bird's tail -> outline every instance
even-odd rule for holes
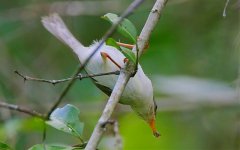
[[[82,59],[86,59],[84,58],[88,57],[83,55],[87,55],[86,47],[83,46],[72,34],[68,29],[63,21],[58,14],[55,13],[48,16],[42,17],[42,23],[45,28],[57,38],[71,48],[78,56],[81,61],[85,61]]]

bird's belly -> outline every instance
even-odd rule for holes
[[[89,62],[85,68],[88,74],[95,74],[111,72],[115,71],[120,70],[114,63],[107,59],[105,59],[101,56],[100,52],[102,52],[102,51],[108,53],[122,68],[124,65],[124,61],[123,61],[125,57],[122,54],[122,53],[117,50],[110,50],[108,51],[104,49],[101,50],[101,51],[97,52]],[[120,99],[119,103],[129,105],[133,105],[136,103],[140,103],[138,102],[142,100],[140,99],[145,99],[144,91],[149,90],[147,89],[143,89],[146,88],[146,82],[144,81],[148,81],[148,79],[145,75],[140,65],[139,64],[138,70],[136,74],[133,78],[130,78],[130,80],[127,85]],[[117,81],[118,77],[118,75],[105,75],[103,76],[93,77],[93,78],[97,83],[106,87],[110,89],[111,90],[113,89]],[[106,92],[101,89],[99,90],[101,90],[106,93]]]
[[[124,98],[124,92],[121,98],[120,97],[119,103],[125,105],[132,105],[133,101],[128,99],[129,98]]]
[[[125,57],[117,50],[108,51],[104,50],[101,50],[95,54],[86,66],[85,69],[86,70],[88,74],[99,74],[103,73],[112,72],[120,70],[113,62],[106,58],[104,58],[101,56],[101,52],[105,52],[109,54],[112,58],[115,61],[122,67],[124,66],[124,62],[123,61]],[[111,89],[113,89],[118,77],[118,75],[103,75],[105,76],[101,76],[93,77],[98,83],[107,87]]]

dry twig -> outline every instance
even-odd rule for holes
[[[29,108],[24,108],[17,105],[15,105],[3,102],[0,101],[0,107],[5,108],[12,110],[13,110],[27,114],[32,116],[37,117],[41,119],[45,119],[44,115],[36,111],[28,109]]]
[[[223,17],[226,17],[226,10],[228,6],[230,0],[226,0],[226,1],[223,12]]]
[[[23,75],[23,74],[17,71],[15,71],[16,74],[23,78],[24,81],[31,81],[42,82],[49,83],[55,85],[59,83],[65,82],[74,79],[72,78],[77,79],[82,80],[82,79],[95,77],[99,76],[112,75],[119,75],[120,73],[120,71],[116,71],[104,73],[94,74],[85,74],[87,75],[78,74],[77,76],[63,79],[55,80],[51,80],[39,78],[32,77]]]

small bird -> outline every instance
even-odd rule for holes
[[[149,124],[153,133],[154,137],[159,137],[160,135],[157,131],[155,126],[156,114],[157,106],[154,100],[152,83],[148,77],[144,73],[140,65],[138,63],[138,69],[134,77],[130,78],[130,79],[120,99],[119,103],[127,105],[130,105],[133,110],[144,120]],[[42,22],[44,27],[58,39],[71,48],[78,57],[81,64],[86,60],[91,53],[92,53],[99,43],[98,41],[93,42],[93,44],[88,47],[83,46],[72,34],[68,29],[58,14],[52,14],[42,18]],[[85,67],[85,71],[89,74],[95,74],[115,71],[121,69],[125,65],[126,59],[122,53],[114,47],[103,44],[93,56]],[[117,75],[105,75],[107,76],[102,76],[92,77],[93,81],[97,87],[110,97],[111,93],[117,80]],[[118,42],[119,45],[130,48],[134,46]]]

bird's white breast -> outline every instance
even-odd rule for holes
[[[138,70],[135,76],[129,80],[129,81],[123,93],[120,103],[131,105],[133,105],[137,102],[142,101],[142,104],[147,103],[149,99],[152,99],[153,95],[153,91],[151,82],[148,78],[144,73],[140,65],[138,65]],[[93,74],[110,72],[119,70],[119,69],[113,62],[108,59],[104,59],[101,55],[101,51],[106,53],[115,61],[122,67],[124,67],[124,56],[120,51],[115,48],[104,44],[95,54],[89,62],[85,68],[85,69],[89,74]],[[94,77],[98,82],[100,84],[110,88],[112,90],[117,80],[118,76],[114,75],[105,75],[107,76]],[[98,43],[94,43],[94,44],[90,46],[87,50],[89,54],[94,50]],[[81,60],[80,56],[79,59]]]

